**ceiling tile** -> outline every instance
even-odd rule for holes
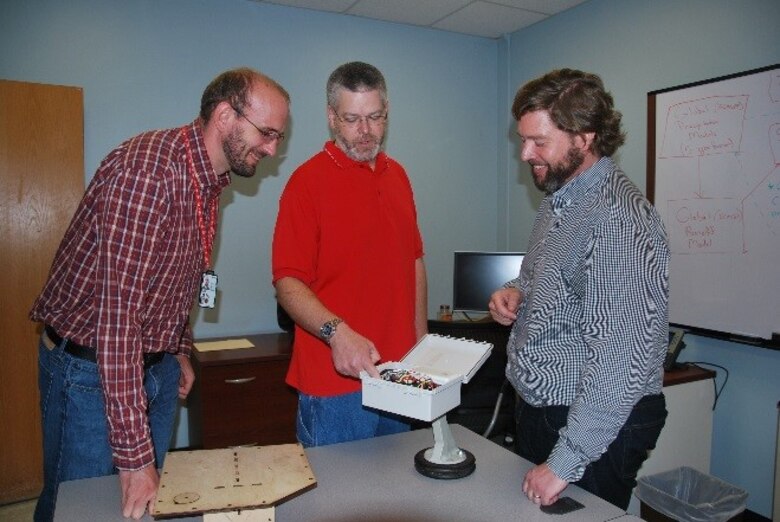
[[[346,13],[372,18],[402,23],[429,26],[469,4],[472,0],[391,0],[360,0]]]
[[[267,3],[277,4],[295,7],[306,8],[316,10],[342,13],[344,12],[355,3],[355,0],[266,0]]]
[[[432,27],[445,30],[493,38],[497,38],[506,33],[512,32],[540,21],[546,17],[546,15],[520,9],[508,7],[488,2],[478,1],[468,5],[463,9],[436,23]]]
[[[255,2],[262,2],[358,16],[386,21],[434,28],[455,32],[491,38],[498,38],[505,34],[513,32],[533,24],[549,16],[566,10],[588,0],[248,0]]]
[[[549,15],[555,14],[568,9],[586,0],[490,0],[494,3],[501,4],[506,6],[518,8]]]

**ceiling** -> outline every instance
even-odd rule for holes
[[[258,2],[263,2],[356,16],[386,21],[413,25],[490,38],[498,38],[507,33],[513,32],[538,22],[581,3],[587,0],[323,0],[251,0]]]

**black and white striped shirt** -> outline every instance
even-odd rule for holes
[[[507,284],[516,287],[525,295],[509,340],[507,377],[524,400],[534,406],[570,405],[568,421],[546,463],[557,476],[572,483],[580,479],[589,463],[598,459],[617,435],[635,404],[644,396],[661,393],[664,355],[668,344],[668,270],[669,254],[665,230],[656,210],[610,158],[605,157],[541,202],[519,278]]]

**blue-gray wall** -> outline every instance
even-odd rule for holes
[[[601,75],[623,114],[628,137],[617,158],[629,177],[641,188],[645,188],[646,156],[646,92],[739,72],[780,62],[780,2],[772,0],[590,0],[583,4],[541,23],[512,34],[508,44],[507,58],[498,65],[509,70],[510,97],[525,82],[553,68],[570,67],[592,71]],[[706,338],[687,335],[685,339],[688,346],[680,357],[684,361],[707,361],[729,368],[729,379],[715,411],[711,473],[749,492],[748,508],[767,517],[771,516],[773,475],[777,425],[777,405],[780,398],[780,352]],[[529,175],[525,166],[518,171],[514,148],[509,147],[505,155],[508,210],[505,224],[510,248],[521,248],[527,239],[537,197],[526,181]],[[723,384],[725,373],[718,369],[718,384]],[[511,116],[507,116],[506,125],[512,125]]]
[[[195,315],[195,334],[201,337],[277,330],[268,253],[279,193],[292,170],[319,149],[327,136],[323,90],[328,73],[338,64],[359,58],[382,68],[390,85],[391,113],[387,150],[406,166],[415,189],[429,272],[430,312],[451,300],[452,250],[524,249],[539,197],[516,158],[516,144],[509,106],[518,85],[554,67],[573,66],[601,73],[622,111],[630,138],[617,157],[631,178],[644,189],[646,92],[780,62],[780,3],[773,0],[591,0],[556,17],[496,41],[370,20],[238,0],[8,0],[0,4],[0,78],[84,87],[86,182],[103,156],[123,139],[147,129],[180,125],[195,117],[201,90],[216,73],[241,64],[259,68],[286,86],[293,98],[290,138],[277,160],[261,163],[260,177],[238,181],[224,195],[216,262],[222,291],[217,312]],[[780,396],[780,353],[693,336],[681,358],[708,361],[728,367],[732,374],[715,412],[712,473],[750,491],[749,508],[766,516],[770,512],[776,414],[775,406]],[[187,445],[185,408],[176,445]]]
[[[223,197],[215,269],[220,277],[219,307],[212,313],[195,312],[195,334],[201,337],[278,330],[268,256],[279,194],[293,169],[321,148],[328,136],[324,88],[328,74],[338,65],[354,59],[376,64],[387,77],[391,109],[386,151],[406,166],[414,188],[430,273],[431,308],[450,302],[452,250],[496,248],[498,150],[496,96],[496,41],[359,18],[239,0],[11,0],[0,3],[0,78],[84,87],[86,181],[90,180],[102,157],[125,138],[147,129],[170,127],[189,122],[196,116],[203,87],[221,70],[246,64],[266,72],[287,88],[293,98],[289,141],[281,148],[282,159],[260,163],[260,175],[249,181],[237,179]]]

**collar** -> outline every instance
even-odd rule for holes
[[[202,121],[198,118],[191,123],[183,127],[184,134],[189,143],[195,169],[196,178],[201,188],[206,191],[220,190],[230,184],[231,180],[229,171],[219,174],[215,172],[207,153],[203,132]]]
[[[355,168],[359,168],[378,173],[383,172],[389,165],[389,160],[384,151],[380,151],[375,160],[375,167],[373,170],[368,162],[359,162],[352,159],[332,140],[325,142],[323,149],[337,166],[342,169]]]
[[[559,215],[566,208],[570,206],[576,201],[580,199],[595,186],[601,183],[614,168],[614,164],[610,157],[602,157],[593,165],[583,172],[576,176],[557,191],[550,196],[550,204],[555,215]]]

